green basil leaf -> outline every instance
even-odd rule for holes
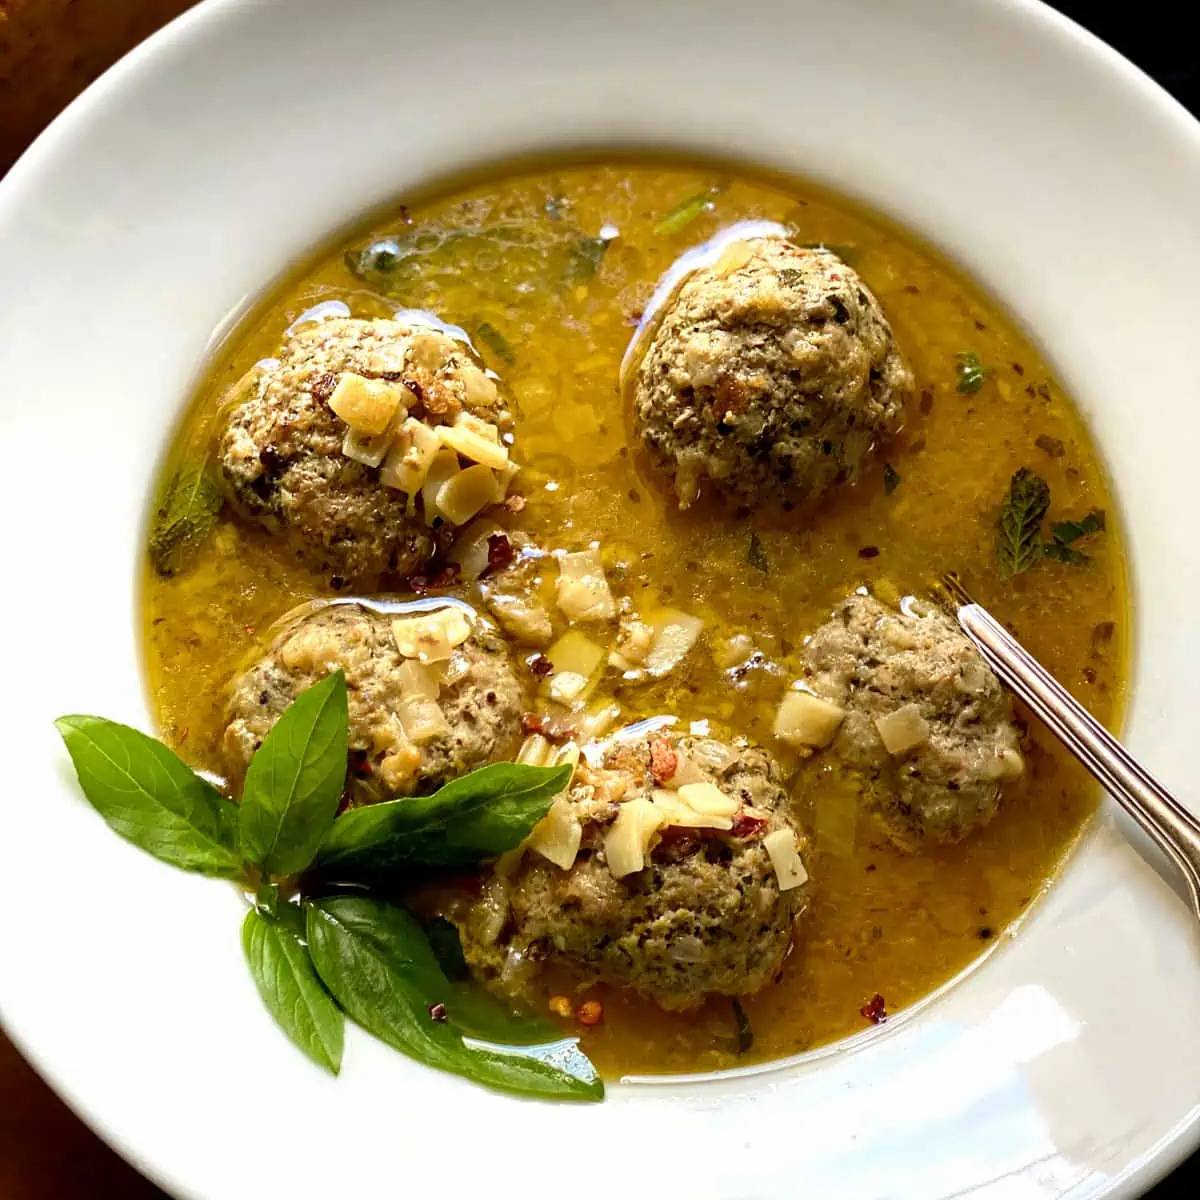
[[[1001,577],[1010,578],[1028,569],[1041,557],[1043,550],[1040,534],[1042,522],[1050,504],[1050,489],[1044,480],[1031,470],[1022,467],[1011,478],[1009,492],[1002,506],[997,532],[997,554]]]
[[[324,875],[348,882],[383,875],[412,864],[443,866],[473,864],[511,849],[524,840],[571,778],[570,766],[548,768],[502,762],[481,768],[446,785],[430,796],[402,798],[346,811],[334,823],[317,856],[315,867]]]
[[[348,714],[346,685],[342,671],[336,671],[301,694],[280,717],[255,754],[247,770],[240,810],[240,843],[246,858],[273,875],[286,876],[307,868],[333,822],[343,790],[347,768]]]
[[[1068,545],[1106,530],[1106,515],[1103,509],[1093,509],[1078,521],[1070,520],[1058,522],[1051,525],[1051,535],[1056,542]]]
[[[289,929],[254,908],[247,913],[242,929],[243,950],[260,996],[279,1026],[295,1044],[317,1064],[336,1075],[340,1070],[344,1036],[344,1017],[318,977],[306,947]]]
[[[116,833],[165,862],[201,874],[228,877],[239,875],[242,863],[236,849],[236,808],[162,743],[132,728],[94,716],[70,715],[59,718],[55,724],[70,754],[84,795]]]
[[[601,237],[582,237],[568,248],[565,275],[567,282],[574,284],[585,283],[595,275],[603,259],[609,244],[609,240]]]
[[[213,529],[222,505],[221,493],[203,465],[183,466],[167,483],[160,494],[149,540],[149,551],[153,566],[160,575],[167,576],[175,574],[184,566],[190,553]]]
[[[358,897],[337,897],[313,902],[308,911],[309,950],[320,977],[349,1016],[374,1036],[423,1063],[514,1094],[558,1099],[597,1100],[603,1096],[603,1083],[571,1038],[526,1051],[467,1043],[450,1018],[451,990],[418,923],[407,912],[382,902]]]

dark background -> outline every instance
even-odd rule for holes
[[[192,0],[0,0],[0,174],[59,108],[130,46],[187,6]],[[0,1033],[0,1200],[163,1200],[161,1193],[105,1148],[35,1076]],[[1200,105],[1200,42],[1186,35],[1179,13],[1193,11],[1176,0],[1145,0],[1133,6],[1108,1],[1064,2],[1054,5],[1105,40],[1143,68],[1196,114]],[[1200,1185],[1200,1162],[1192,1162],[1154,1192],[1152,1200],[1162,1200],[1180,1184],[1189,1189]]]

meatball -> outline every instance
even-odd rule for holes
[[[425,665],[402,654],[391,624],[397,615],[377,612],[353,603],[326,605],[286,625],[263,656],[233,683],[222,747],[231,778],[239,780],[256,749],[286,707],[303,691],[337,668],[344,670],[348,687],[350,764],[349,789],[351,803],[366,803],[398,795],[426,793],[468,771],[511,754],[519,740],[523,693],[509,661],[506,645],[490,624],[469,613],[470,633],[446,659]]]
[[[941,610],[907,601],[901,613],[889,609],[867,594],[854,594],[840,604],[831,620],[819,628],[804,645],[805,684],[812,693],[841,707],[846,712],[829,749],[854,775],[892,841],[910,851],[925,843],[956,843],[989,821],[996,813],[1004,788],[1024,773],[1010,696],[970,642]]]
[[[854,270],[829,251],[800,247],[780,238],[762,237],[732,243],[715,263],[692,272],[668,303],[635,377],[634,404],[636,427],[652,458],[672,475],[680,507],[687,508],[706,487],[734,504],[792,503],[820,495],[853,475],[876,442],[898,430],[913,379],[878,303]]]
[[[225,491],[237,513],[283,539],[293,555],[314,569],[347,581],[370,582],[385,574],[408,575],[419,570],[442,548],[444,522],[418,508],[419,483],[409,492],[380,478],[389,433],[353,442],[349,427],[329,405],[343,379],[391,387],[398,420],[411,416],[427,428],[451,424],[464,412],[506,429],[512,422],[495,385],[462,343],[435,329],[397,320],[332,318],[303,325],[287,338],[278,359],[261,363],[238,396],[221,441],[219,463]]]
[[[634,989],[669,1009],[692,1008],[710,994],[738,995],[756,992],[776,977],[792,944],[794,923],[808,905],[807,875],[802,870],[782,889],[765,839],[781,830],[796,853],[806,845],[785,814],[786,799],[777,765],[766,753],[747,744],[656,734],[612,747],[598,766],[579,765],[561,816],[582,826],[578,854],[566,870],[535,850],[537,833],[514,870],[503,861],[460,923],[467,959],[480,973],[511,992],[520,992],[541,959],[558,960],[585,976]],[[738,807],[724,829],[664,825],[653,835],[643,869],[616,878],[607,838],[628,801],[662,797],[663,760],[697,780],[713,784]]]

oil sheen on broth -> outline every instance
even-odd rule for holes
[[[602,546],[614,587],[644,608],[667,604],[705,619],[704,635],[680,668],[655,685],[627,687],[611,672],[597,694],[616,695],[624,722],[664,713],[708,722],[716,736],[745,735],[777,754],[788,772],[797,816],[812,838],[813,910],[778,984],[743,1002],[754,1044],[741,1048],[728,1000],[676,1015],[612,989],[548,974],[541,1003],[556,993],[603,1002],[603,1023],[581,1030],[584,1047],[606,1074],[706,1070],[791,1055],[871,1027],[862,1010],[879,994],[891,1014],[920,999],[992,947],[1043,888],[1093,809],[1095,795],[1085,776],[1038,727],[1028,727],[1027,782],[983,831],[956,847],[906,855],[889,846],[867,818],[834,821],[821,811],[821,756],[801,764],[771,737],[774,709],[796,670],[798,644],[850,590],[865,584],[886,601],[923,589],[944,569],[954,568],[1094,714],[1111,725],[1120,717],[1126,665],[1127,602],[1119,531],[1113,523],[1086,548],[1086,563],[1047,560],[1009,580],[996,570],[996,518],[1014,471],[1027,466],[1046,480],[1053,495],[1050,520],[1113,508],[1101,464],[1080,417],[1032,346],[993,305],[927,249],[861,210],[792,182],[767,181],[718,169],[630,162],[574,165],[504,177],[402,209],[319,256],[247,320],[207,376],[183,423],[167,469],[214,456],[222,395],[254,362],[277,354],[285,328],[316,305],[341,301],[355,317],[389,316],[399,306],[428,309],[469,331],[484,361],[503,377],[519,405],[517,491],[527,504],[502,520],[548,549]],[[900,437],[810,518],[765,517],[699,505],[682,513],[631,444],[617,367],[659,275],[687,248],[745,218],[782,221],[797,242],[828,244],[860,272],[883,306],[917,379],[915,397]],[[224,519],[184,571],[165,578],[148,569],[142,593],[147,671],[155,709],[165,737],[196,765],[215,768],[228,684],[280,616],[305,600],[348,593],[302,572],[252,528]],[[389,236],[416,252],[363,279],[348,268],[346,254]],[[976,354],[986,373],[978,391],[960,390],[964,352]],[[749,635],[759,654],[730,669],[729,641]]]

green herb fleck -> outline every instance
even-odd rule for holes
[[[715,186],[710,186],[682,201],[668,212],[655,226],[653,232],[660,236],[670,236],[683,231],[704,213],[715,208],[715,198],[721,190]]]
[[[191,554],[213,529],[222,505],[220,492],[203,465],[181,467],[163,489],[159,499],[149,540],[149,551],[153,567],[160,576],[172,576],[185,566]]]
[[[1051,526],[1051,535],[1056,542],[1067,545],[1104,531],[1106,527],[1106,515],[1104,510],[1093,509],[1078,521],[1069,520],[1055,523]]]
[[[1050,504],[1050,489],[1042,478],[1027,468],[1022,467],[1012,476],[1008,494],[1002,506],[998,526],[998,564],[1002,578],[1009,579],[1023,572],[1036,563],[1042,552],[1040,533],[1041,525]]]
[[[987,372],[977,353],[973,351],[965,351],[956,354],[956,366],[958,377],[956,387],[958,392],[962,394],[976,394],[983,385]]]
[[[1042,543],[1042,554],[1046,557],[1073,566],[1082,566],[1090,562],[1090,557],[1086,554],[1065,543],[1052,540]]]
[[[733,997],[731,1004],[735,1023],[737,1052],[739,1055],[747,1053],[753,1047],[754,1037],[751,1025],[742,1005],[737,997]]]
[[[504,362],[511,365],[515,360],[515,354],[506,337],[494,326],[485,320],[475,325],[474,332],[477,339],[490,349],[499,358]]]
[[[751,532],[746,559],[749,566],[764,574],[769,574],[770,564],[764,547],[757,533]]]
[[[565,277],[569,283],[576,284],[587,282],[595,275],[605,254],[610,240],[600,237],[581,237],[568,248],[566,271]]]
[[[890,496],[901,483],[901,477],[897,470],[889,463],[885,463],[883,469],[883,479],[885,494]]]

